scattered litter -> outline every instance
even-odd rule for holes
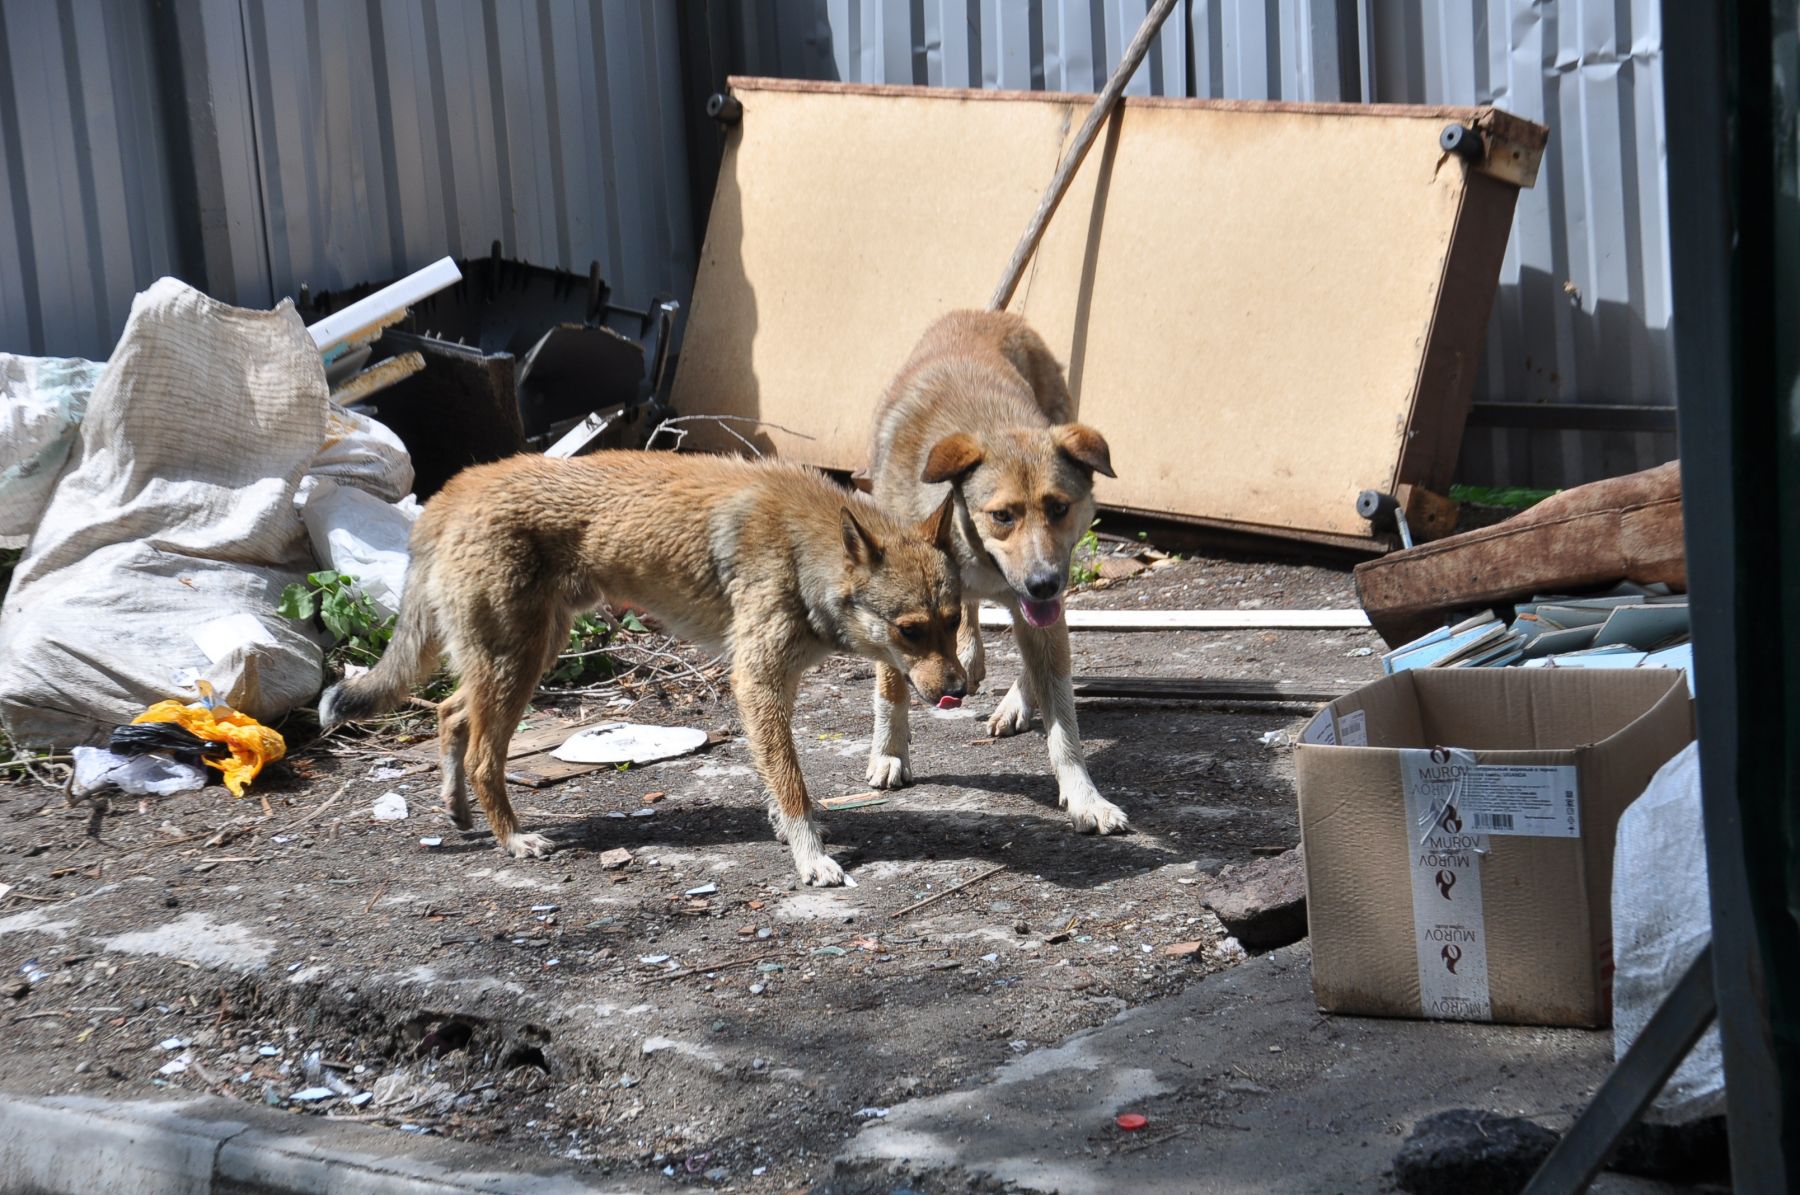
[[[716,883],[709,882],[686,890],[685,895],[691,897],[710,895],[719,892]]]
[[[889,1108],[869,1106],[858,1110],[853,1115],[859,1119],[885,1119],[889,1114]]]
[[[1009,1047],[1016,1053],[1023,1053],[1029,1050],[1030,1046],[1028,1041],[1021,1039],[1016,1039],[1009,1042]]]
[[[981,956],[981,961],[991,963],[997,962],[999,955],[996,953],[992,953]]]
[[[183,1073],[188,1069],[193,1060],[191,1054],[185,1053],[168,1062],[158,1069],[158,1075],[170,1076]]]
[[[540,904],[531,906],[530,911],[535,914],[548,913],[553,913],[559,910],[559,906],[555,904]]]
[[[132,796],[164,796],[204,788],[207,778],[204,768],[159,754],[121,755],[107,749],[88,746],[77,746],[72,749],[75,770],[70,792],[77,797],[83,797],[112,787]]]
[[[706,744],[708,737],[706,730],[687,727],[668,727],[622,722],[605,722],[576,732],[550,753],[555,759],[575,763],[614,764],[622,763],[643,764],[690,754]]]
[[[159,1047],[166,1051],[170,1051],[184,1048],[190,1044],[189,1039],[178,1037],[170,1037],[158,1043]]]
[[[760,995],[766,990],[764,984],[760,983],[754,983],[748,989],[749,993],[753,995]]]
[[[367,775],[366,779],[379,782],[403,778],[407,773],[407,769],[385,762],[378,762]]]
[[[638,809],[633,811],[629,816],[635,818],[648,817],[654,815],[655,809],[649,807]]]
[[[288,1098],[295,1102],[315,1102],[333,1098],[339,1094],[328,1087],[316,1086],[297,1091]]]
[[[646,965],[661,965],[669,962],[671,957],[669,954],[653,954],[639,957],[639,963]]]
[[[625,1089],[633,1088],[639,1084],[640,1080],[638,1077],[628,1073],[621,1075],[618,1082],[618,1086]]]
[[[1126,1132],[1137,1132],[1147,1127],[1148,1121],[1144,1115],[1136,1113],[1124,1113],[1117,1116],[1115,1122],[1118,1128]]]
[[[843,947],[835,946],[824,946],[813,949],[811,953],[816,956],[842,957],[848,953]]]
[[[1266,732],[1260,736],[1258,741],[1265,746],[1273,746],[1282,745],[1287,740],[1287,731],[1284,727]]]
[[[819,801],[821,807],[828,810],[845,810],[862,808],[886,804],[889,800],[886,796],[873,792],[868,792],[825,798]]]
[[[436,848],[441,846],[444,839],[440,836],[424,836],[419,839],[419,845],[426,848]]]
[[[642,800],[647,805],[654,804],[666,798],[666,792],[660,791],[654,791],[643,794]]]
[[[221,757],[205,756],[205,763],[221,771],[225,785],[235,797],[241,797],[246,787],[265,765],[283,758],[286,750],[285,741],[278,732],[214,699],[212,685],[202,680],[196,683],[203,700],[189,704],[168,700],[155,703],[134,718],[133,724],[164,722],[177,724],[207,742],[223,742],[230,754]]]
[[[349,1099],[351,1106],[361,1107],[370,1102],[373,1098],[373,1092],[369,1091],[365,1091],[357,1094]]]
[[[603,870],[615,870],[625,867],[631,862],[633,857],[630,851],[625,848],[615,848],[602,852],[598,860]]]
[[[1171,957],[1189,957],[1198,953],[1201,949],[1203,944],[1198,940],[1173,943],[1163,947],[1159,953],[1164,956]]]
[[[397,792],[388,792],[376,799],[371,808],[371,816],[378,821],[394,821],[407,819],[409,812],[404,796]]]
[[[49,975],[37,959],[33,958],[21,965],[20,970],[27,983],[34,986],[42,982]],[[164,1046],[165,1049],[178,1048],[187,1044],[186,1040],[179,1040],[175,1046]]]

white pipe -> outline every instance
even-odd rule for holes
[[[448,256],[309,326],[308,331],[322,354],[352,339],[360,332],[383,322],[384,318],[442,290],[460,280],[462,276],[453,259]]]

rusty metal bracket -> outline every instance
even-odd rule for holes
[[[1484,152],[1471,168],[1522,188],[1532,188],[1535,184],[1548,136],[1546,128],[1496,108],[1484,108],[1474,120],[1474,129],[1480,136]]]

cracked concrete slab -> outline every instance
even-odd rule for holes
[[[1312,1001],[1309,946],[1301,942],[1122,1014],[1109,1023],[1002,1065],[981,1085],[895,1105],[851,1140],[839,1158],[834,1192],[886,1191],[909,1176],[930,1190],[987,1189],[990,1184],[1063,1195],[1393,1190],[1389,1163],[1405,1134],[1419,1118],[1452,1107],[1480,1107],[1526,1116],[1561,1132],[1581,1109],[1611,1064],[1611,1032],[1323,1016]],[[1620,1192],[1664,1189],[1658,1185],[1607,1174],[1593,1190]],[[1120,1131],[1114,1119],[1126,1111],[1146,1115],[1149,1125],[1135,1133]]]

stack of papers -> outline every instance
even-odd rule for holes
[[[1645,587],[1625,583],[1605,594],[1585,596],[1543,596],[1513,607],[1510,618],[1493,609],[1430,633],[1383,655],[1384,672],[1393,673],[1415,668],[1490,667],[1507,666],[1605,668],[1675,667],[1687,670],[1692,689],[1690,626],[1687,596],[1670,594],[1666,586]]]

